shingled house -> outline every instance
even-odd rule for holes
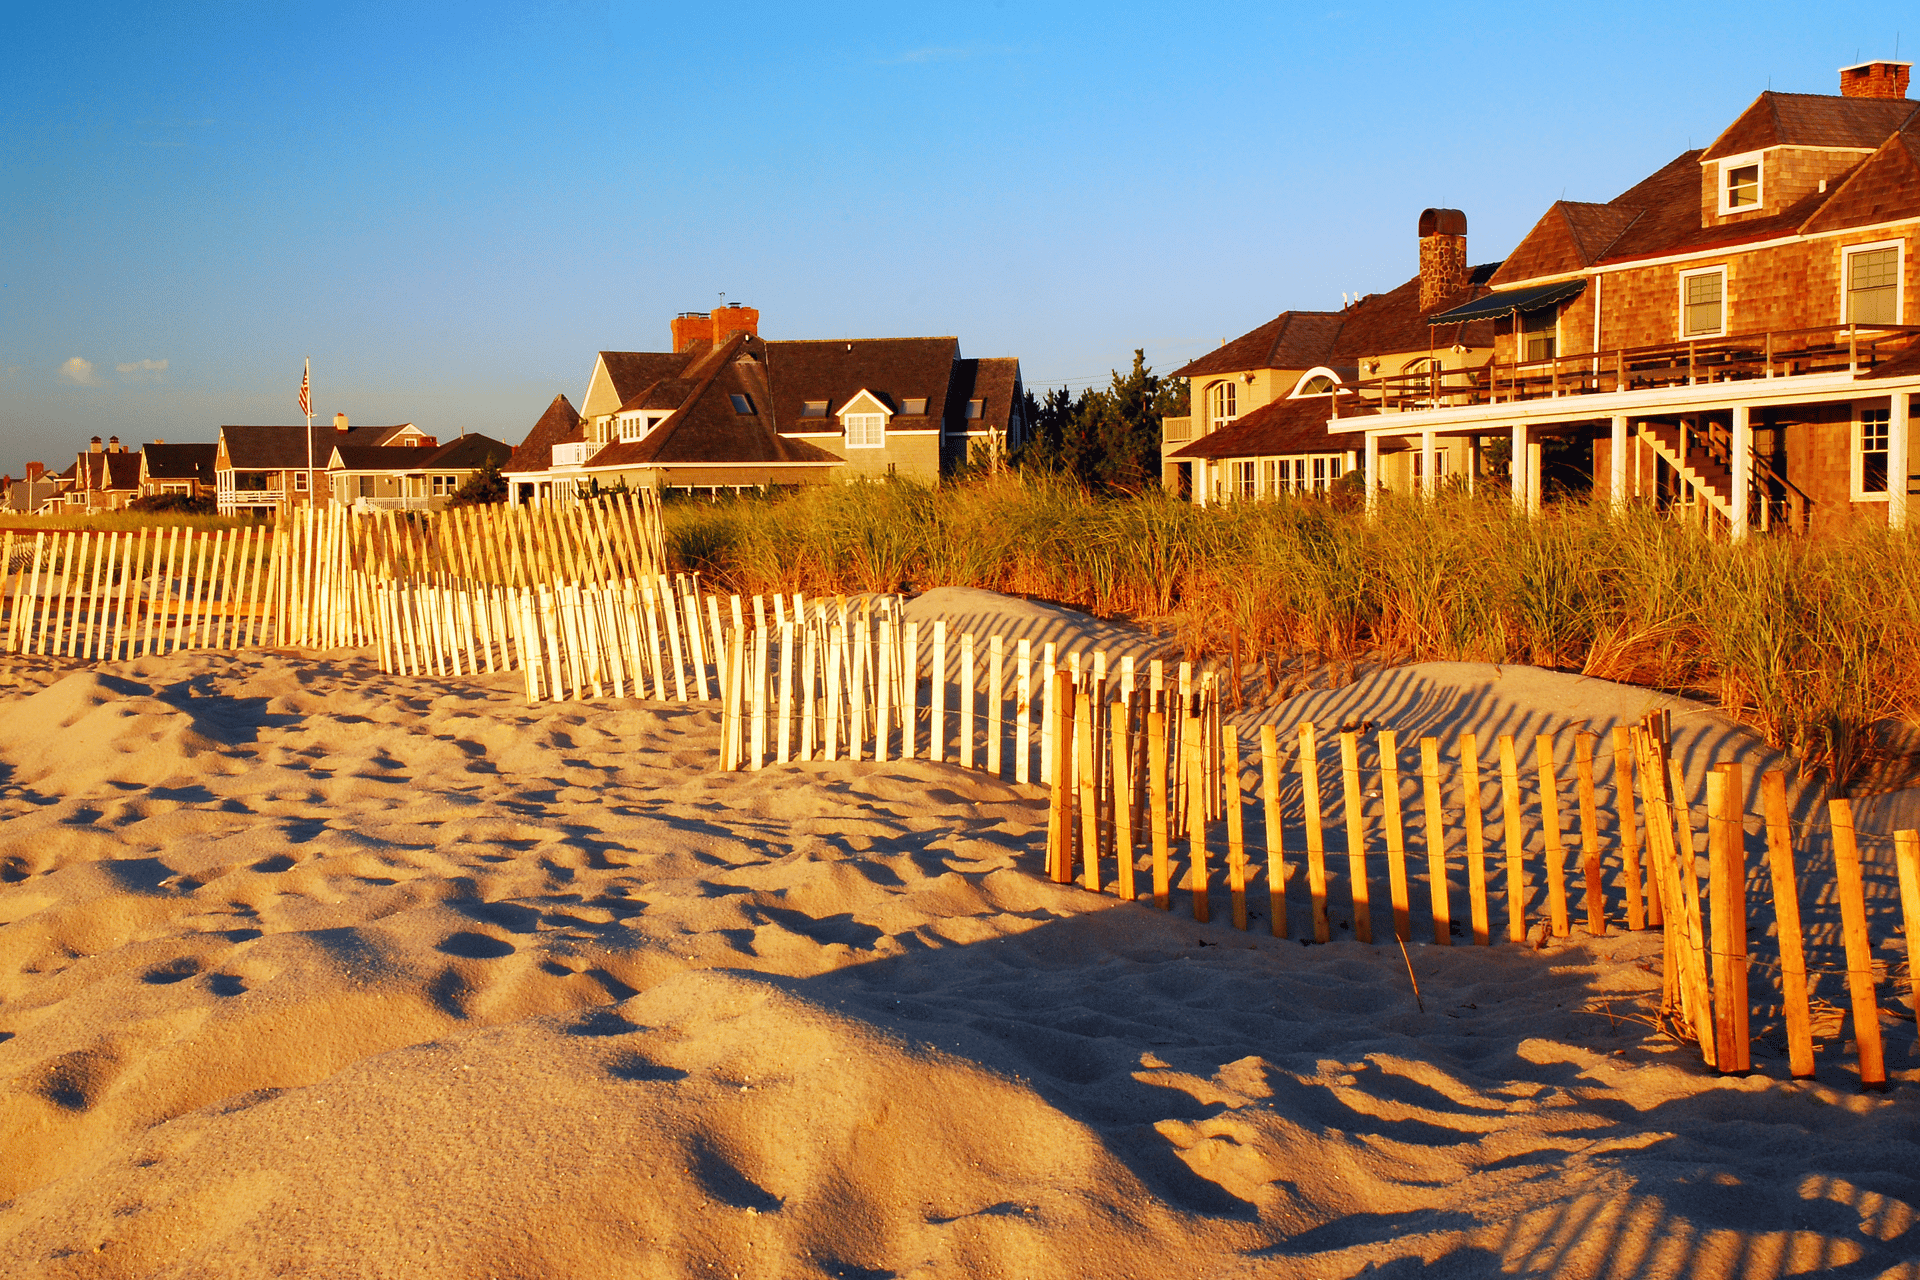
[[[841,478],[896,476],[930,482],[976,449],[1005,449],[1021,440],[1023,393],[1017,359],[963,359],[954,337],[770,342],[759,337],[756,309],[734,305],[706,313],[683,313],[672,321],[673,352],[599,352],[579,411],[558,395],[504,467],[512,502],[523,503],[568,498],[589,485],[707,492],[818,483]]]
[[[91,440],[88,449],[77,454],[71,482],[63,496],[68,507],[92,511],[123,509],[139,494],[140,454],[127,452],[117,435],[104,442],[96,435]]]
[[[326,467],[336,446],[398,446],[433,449],[438,442],[410,423],[375,427],[351,427],[346,414],[336,414],[331,426],[222,425],[216,447],[217,508],[220,514],[269,515],[330,500]]]
[[[1477,443],[1469,439],[1442,443],[1379,435],[1366,442],[1328,428],[1335,415],[1376,414],[1377,406],[1362,406],[1351,388],[1357,380],[1387,375],[1410,385],[1439,371],[1473,369],[1492,359],[1493,325],[1484,321],[1435,328],[1430,317],[1483,295],[1498,263],[1469,268],[1466,256],[1466,217],[1455,209],[1427,209],[1419,218],[1419,274],[1391,292],[1364,296],[1338,312],[1288,312],[1172,373],[1189,380],[1191,415],[1163,420],[1163,483],[1202,502],[1327,492],[1343,476],[1360,470],[1368,447],[1376,453],[1376,481],[1403,492],[1420,488],[1423,476],[1471,478],[1479,469]]]
[[[218,444],[180,443],[171,444],[157,440],[145,444],[138,455],[140,461],[139,488],[141,497],[171,494],[189,498],[213,499],[217,490],[216,467]]]
[[[489,466],[504,466],[512,452],[512,447],[484,435],[468,434],[438,446],[333,444],[326,464],[327,490],[332,500],[363,510],[441,510],[468,480]]]
[[[1909,445],[1911,398],[1920,385],[1912,251],[1920,223],[1920,121],[1907,93],[1910,63],[1872,62],[1842,69],[1839,95],[1763,92],[1708,148],[1686,151],[1605,204],[1557,202],[1487,281],[1491,291],[1425,317],[1436,330],[1492,323],[1494,362],[1425,380],[1385,368],[1354,386],[1357,412],[1329,422],[1331,434],[1353,441],[1511,437],[1516,504],[1538,506],[1542,440],[1555,436],[1591,449],[1596,493],[1619,503],[1649,501],[1744,536],[1753,528],[1828,529],[1862,517],[1904,526],[1914,481]]]

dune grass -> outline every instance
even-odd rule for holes
[[[1159,493],[1104,499],[1054,481],[1011,476],[931,490],[905,483],[821,487],[782,497],[668,505],[665,516],[670,556],[732,591],[829,593],[967,586],[1041,598],[1174,631],[1188,652],[1275,671],[1282,659],[1305,652],[1331,662],[1445,660],[1526,663],[1706,697],[1842,788],[1859,779],[1881,751],[1877,722],[1920,720],[1920,538],[1868,524],[1822,540],[1759,537],[1737,547],[1642,509],[1618,519],[1585,502],[1560,502],[1532,520],[1515,518],[1503,497],[1448,496],[1432,503],[1385,500],[1374,519],[1312,499],[1197,508]]]

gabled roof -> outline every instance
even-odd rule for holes
[[[1488,292],[1486,282],[1502,264],[1494,263],[1472,268],[1467,287],[1424,308],[1420,304],[1420,278],[1416,276],[1388,293],[1369,295],[1339,314],[1343,320],[1337,340],[1324,365],[1349,364],[1367,357],[1426,350],[1435,344],[1448,345],[1458,342],[1473,348],[1493,346],[1493,330],[1491,321],[1469,322],[1457,332],[1450,328],[1433,332],[1426,317],[1460,306]]]
[[[1306,369],[1325,363],[1344,319],[1342,312],[1290,311],[1174,371],[1170,377],[1193,378],[1260,369]]]
[[[229,464],[235,470],[301,470],[308,466],[308,435],[312,442],[312,464],[316,469],[324,467],[335,445],[383,445],[413,424],[371,427],[354,427],[342,433],[328,424],[316,424],[310,429],[303,425],[224,425],[219,429],[226,448]]]
[[[503,468],[513,452],[513,447],[501,441],[476,433],[469,433],[427,452],[429,456],[419,465],[425,469],[463,469],[482,470],[490,463]]]
[[[585,441],[581,418],[564,394],[557,394],[518,447],[512,450],[509,459],[503,466],[502,470],[525,471],[545,470],[551,466],[553,445]]]
[[[218,448],[217,444],[152,442],[144,445],[140,453],[144,475],[151,480],[193,480],[206,485],[215,484],[215,462]]]
[[[1699,157],[1703,162],[1781,145],[1814,148],[1873,149],[1909,121],[1920,104],[1909,100],[1767,92],[1761,94]]]
[[[1503,278],[1526,280],[1581,270],[1598,260],[1643,211],[1602,204],[1561,201],[1557,201],[1504,261],[1500,273]]]
[[[622,407],[635,396],[661,380],[681,377],[687,368],[705,349],[699,348],[691,351],[678,353],[605,351],[598,353]]]
[[[1920,120],[1881,142],[1877,150],[1837,183],[1830,183],[1830,195],[1800,228],[1810,233],[1881,222],[1920,213]]]
[[[1355,447],[1354,435],[1332,435],[1327,428],[1331,412],[1329,395],[1314,395],[1273,401],[1171,454],[1170,458],[1237,458],[1344,452]],[[1342,419],[1372,415],[1351,408],[1342,401]]]
[[[1017,357],[966,359],[955,361],[945,414],[947,421],[954,424],[955,429],[970,431],[1007,430],[1012,419],[1014,406],[1024,391]],[[983,402],[980,419],[970,420],[965,417],[965,406],[974,398]]]
[[[83,452],[77,457],[75,476],[81,488],[92,491],[119,490],[138,490],[140,467],[139,453]]]
[[[830,414],[863,388],[885,398],[896,412],[906,400],[926,399],[930,415],[949,403],[949,387],[959,355],[959,343],[955,337],[927,337],[808,341],[776,341],[764,343],[770,408],[777,431],[809,433],[840,432],[841,425],[835,418],[802,418],[805,401],[827,400]]]

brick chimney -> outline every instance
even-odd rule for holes
[[[710,312],[682,312],[671,321],[673,349],[676,353],[686,352],[697,346],[709,344],[717,346],[740,332],[758,337],[758,309],[736,304],[729,304]]]
[[[1419,217],[1419,305],[1422,313],[1428,312],[1465,289],[1470,281],[1466,253],[1467,219],[1460,210],[1428,208]]]
[[[718,309],[711,314],[714,344],[718,346],[736,334],[744,333],[750,336],[757,336],[758,313],[757,309],[737,304],[729,304]]]
[[[713,333],[712,317],[706,312],[682,312],[671,321],[673,352],[682,353],[691,350],[696,346],[711,342]]]
[[[103,451],[103,443],[101,437],[95,436],[91,438],[89,449],[89,453],[99,453]]]
[[[45,473],[45,464],[37,461],[30,461],[25,464],[25,480],[30,484],[41,480]]]
[[[348,416],[342,412],[336,412],[333,421],[333,427],[338,432],[345,432],[350,429]]]
[[[1847,97],[1889,99],[1897,100],[1906,98],[1911,62],[1873,61],[1842,68],[1840,72],[1841,94]]]
[[[124,452],[124,447],[117,436],[111,436],[108,441],[107,448],[107,453],[118,454]]]

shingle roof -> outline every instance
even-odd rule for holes
[[[470,433],[431,450],[427,459],[420,464],[423,468],[462,469],[484,469],[490,462],[503,468],[513,452],[513,447],[501,441],[476,433]]]
[[[1368,295],[1342,313],[1343,323],[1327,363],[1350,363],[1366,357],[1390,353],[1420,351],[1435,345],[1449,346],[1457,342],[1472,347],[1491,347],[1494,339],[1492,321],[1479,321],[1434,332],[1425,318],[1463,304],[1489,292],[1485,282],[1497,273],[1499,262],[1472,268],[1469,286],[1423,309],[1419,304],[1420,282],[1418,275],[1385,294]]]
[[[514,448],[502,469],[523,472],[549,469],[552,459],[552,445],[584,441],[582,420],[564,394],[557,394],[520,445]]]
[[[223,425],[220,429],[231,467],[237,470],[282,470],[303,469],[308,466],[307,438],[310,430],[312,444],[312,465],[316,468],[324,467],[335,445],[381,445],[411,424],[373,427],[354,427],[342,433],[328,424],[316,424],[310,429],[303,425]]]
[[[1711,160],[1780,145],[1816,148],[1874,148],[1909,121],[1920,104],[1907,100],[1767,92],[1761,94],[1698,158]]]
[[[771,409],[779,432],[841,432],[838,420],[801,417],[805,401],[826,400],[830,415],[863,389],[880,396],[896,409],[907,399],[926,399],[930,418],[936,418],[950,402],[949,384],[955,375],[960,345],[955,337],[925,337],[816,341],[777,341],[765,343]],[[937,419],[925,425],[940,426]]]
[[[80,481],[82,488],[93,491],[112,490],[137,490],[139,483],[140,465],[139,454],[126,452],[114,453],[103,451],[98,453],[89,452],[78,455],[76,462],[76,479]]]
[[[642,391],[663,379],[681,377],[690,364],[707,349],[700,348],[680,353],[603,351],[598,354],[606,369],[616,394],[623,405]]]
[[[968,431],[1007,430],[1013,406],[1022,391],[1018,359],[1009,357],[965,359],[954,362],[945,411],[946,421],[952,423],[955,429]],[[965,406],[972,399],[982,400],[982,417],[973,421],[965,418]]]
[[[1255,410],[1169,455],[1173,458],[1236,458],[1343,452],[1356,447],[1355,435],[1332,435],[1327,428],[1331,410],[1327,395],[1276,400]],[[1348,411],[1343,403],[1343,419],[1374,415],[1370,412]]]
[[[1839,181],[1829,183],[1830,194],[1820,208],[1807,219],[1802,229],[1808,233],[1876,223],[1920,213],[1920,122],[1916,122],[1883,142],[1874,153]]]
[[[1342,313],[1314,311],[1289,311],[1174,371],[1170,377],[1191,378],[1258,369],[1309,369],[1326,363],[1344,318]]]
[[[1562,201],[1553,205],[1502,264],[1500,274],[1504,280],[1527,280],[1582,270],[1600,257],[1643,212],[1638,209],[1599,204]]]
[[[206,485],[215,484],[214,469],[218,446],[214,444],[153,442],[144,445],[140,452],[146,476],[151,479],[181,480],[190,479]]]

